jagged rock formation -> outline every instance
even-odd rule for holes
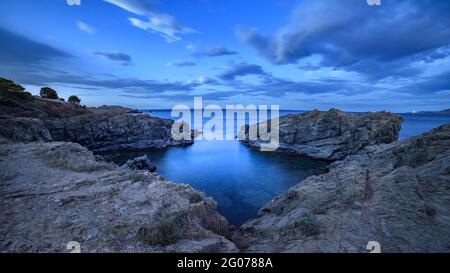
[[[51,140],[76,142],[95,151],[126,150],[135,150],[151,148],[160,148],[169,146],[193,144],[193,140],[179,141],[173,140],[171,132],[173,121],[150,116],[146,114],[139,113],[135,110],[118,106],[104,106],[96,108],[87,108],[56,100],[50,100],[32,96],[30,93],[19,91],[11,91],[15,83],[5,81],[5,85],[0,85],[0,124],[4,125],[0,130],[0,137],[17,141]]]
[[[332,164],[329,173],[323,175],[310,177],[301,182],[285,194],[273,200],[260,210],[260,217],[244,224],[234,236],[234,241],[246,252],[368,252],[365,247],[369,241],[378,241],[381,245],[381,252],[450,252],[450,123],[422,135],[398,143],[368,147],[362,155],[351,156]]]
[[[45,120],[46,127],[48,128],[54,140],[59,141],[68,141],[78,143],[94,151],[133,150],[152,148],[160,148],[169,146],[193,144],[193,141],[177,141],[172,138],[171,132],[172,126],[174,121],[153,117],[146,114],[117,114],[106,112],[106,113],[82,115],[68,118],[52,119]]]
[[[52,139],[51,134],[40,119],[32,118],[5,118],[0,116],[0,137],[8,139],[13,139],[17,141],[29,142],[34,141],[51,141]]]
[[[229,234],[229,225],[225,218],[217,213],[216,204],[211,198],[207,198],[188,185],[174,184],[157,175],[144,171],[128,171],[105,162],[96,161],[92,153],[78,144],[58,142],[24,144],[16,143],[0,144],[0,252],[68,252],[65,245],[71,241],[79,241],[83,252],[237,252],[236,246],[226,238]]]
[[[390,143],[397,140],[403,119],[399,116],[387,112],[367,113],[361,115],[357,115],[340,111],[336,109],[332,109],[329,111],[324,112],[316,110],[302,114],[284,116],[280,117],[279,128],[280,147],[278,151],[283,151],[292,152],[308,156],[316,159],[331,160],[338,160],[343,158],[348,155],[356,154],[366,146],[386,143]],[[247,134],[246,140],[243,142],[250,147],[259,148],[261,143],[259,139],[255,141],[248,141],[248,134],[249,129],[246,125],[240,132],[241,137]],[[265,121],[261,125],[270,128]]]

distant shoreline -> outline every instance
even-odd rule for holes
[[[434,114],[443,115],[450,115],[450,109],[445,109],[447,110],[429,111],[408,112],[393,112],[391,113],[398,114],[412,114],[431,115],[436,115]],[[313,110],[300,110],[284,109],[280,109],[280,112],[295,112],[302,113],[311,111]],[[136,110],[149,112],[156,111],[170,111],[173,109],[138,109]],[[373,111],[367,111],[363,112],[359,111],[345,111],[345,112],[357,114],[361,114],[369,112],[375,112]],[[386,111],[389,112],[391,111]]]

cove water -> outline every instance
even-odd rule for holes
[[[249,219],[257,217],[258,210],[266,203],[278,195],[287,192],[290,188],[309,176],[322,174],[327,171],[327,162],[312,160],[301,156],[254,151],[245,146],[238,141],[196,141],[193,145],[186,147],[172,147],[160,150],[148,150],[136,152],[112,153],[106,155],[119,164],[124,164],[128,159],[147,154],[151,160],[158,168],[157,172],[169,180],[179,183],[186,183],[214,198],[218,203],[218,210],[223,215],[234,225],[239,226]],[[450,123],[450,115],[430,114],[400,114],[404,119],[399,139],[404,139],[430,130],[443,124]],[[143,111],[157,117],[172,119],[170,110]],[[280,111],[280,116],[303,112],[301,111]]]

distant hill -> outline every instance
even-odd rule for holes
[[[436,111],[425,111],[415,112],[418,114],[441,114],[450,115],[450,109],[444,109],[446,110]]]

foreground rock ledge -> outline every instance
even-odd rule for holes
[[[348,155],[356,154],[366,146],[391,143],[397,140],[403,119],[399,116],[385,112],[367,113],[360,115],[345,112],[335,109],[325,112],[316,110],[301,114],[296,114],[284,116],[279,118],[280,140],[280,146],[279,151],[286,151],[308,156],[312,158],[332,161],[342,159]],[[261,142],[259,141],[248,141],[248,133],[249,127],[246,126],[241,129],[240,136],[246,136],[244,143],[248,146],[259,149]],[[267,121],[260,124],[267,128]]]
[[[246,252],[367,252],[366,247],[369,241],[378,241],[381,245],[381,252],[450,252],[450,123],[417,137],[393,144],[368,147],[364,155],[350,156],[344,160],[333,163],[329,173],[323,175],[310,177],[301,182],[285,194],[273,200],[260,210],[260,217],[245,223],[232,239]]]
[[[96,161],[92,153],[78,144],[62,142],[24,144],[6,143],[0,145],[0,252],[67,252],[66,245],[69,241],[81,242],[81,252],[238,252],[236,247],[229,239],[229,225],[225,218],[217,213],[215,201],[205,197],[188,185],[174,184],[155,174],[143,171],[130,171],[102,161]]]

